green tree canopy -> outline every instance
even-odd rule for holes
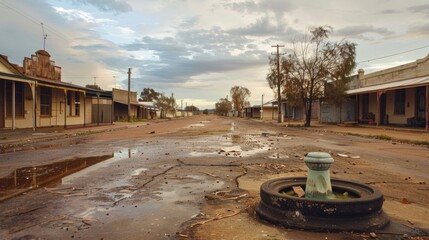
[[[221,98],[215,105],[215,112],[219,115],[225,116],[229,113],[228,112],[232,110],[232,102],[225,98]]]
[[[231,88],[230,92],[234,109],[238,112],[238,117],[242,117],[243,111],[245,106],[250,105],[248,101],[247,100],[248,98],[251,94],[250,90],[244,87],[239,86],[235,86]]]
[[[160,98],[160,93],[155,91],[154,89],[150,88],[144,88],[140,95],[139,101],[146,102],[150,102],[158,100],[159,96]]]
[[[166,115],[168,112],[175,113],[177,107],[175,98],[173,96],[169,97],[168,97],[161,93],[159,97],[155,102],[155,106],[161,110],[161,117],[165,119]]]

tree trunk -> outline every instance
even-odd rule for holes
[[[305,127],[310,127],[311,121],[311,115],[312,107],[311,100],[309,104],[308,103],[309,107],[308,105],[307,110],[305,122]]]

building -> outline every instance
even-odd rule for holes
[[[283,99],[281,102],[281,111],[283,116],[283,120],[301,121],[305,120],[305,116],[306,116],[305,110],[303,106],[293,106],[289,104],[287,100]],[[316,101],[312,103],[312,109],[311,116],[312,120],[318,120],[319,118],[319,101]],[[272,119],[278,119],[278,105],[279,105],[277,100],[273,100],[269,102],[264,104],[272,104]]]
[[[340,106],[328,103],[322,101],[320,107],[320,121],[323,123],[331,123],[352,122],[357,122],[356,107],[357,103],[356,102],[356,96],[348,96],[345,100]],[[351,90],[356,89],[360,87],[359,75],[354,75],[349,77],[348,88]]]
[[[395,125],[415,127],[424,127],[429,130],[428,116],[429,112],[429,55],[424,58],[410,63],[367,74],[361,68],[358,73],[359,83],[358,88],[347,91],[348,95],[355,99],[355,120],[361,123],[372,123],[378,125]]]
[[[261,105],[255,105],[253,106],[245,107],[244,110],[245,117],[250,118],[254,118],[261,119]],[[276,108],[269,104],[264,104],[263,107],[263,111],[262,115],[264,120],[270,120],[274,119],[273,116],[274,114],[277,118],[277,108]]]
[[[137,101],[137,92],[130,91],[130,115],[131,119],[153,119],[158,118],[159,112],[155,106],[154,108],[153,102],[141,102]],[[113,92],[114,111],[115,121],[128,120],[128,91],[119,89],[113,89],[112,94]]]
[[[13,129],[20,128],[33,128],[34,131],[39,127],[64,126],[79,125],[83,126],[94,123],[111,123],[113,119],[112,96],[110,92],[83,87],[61,81],[61,67],[55,65],[55,62],[50,59],[50,54],[44,50],[40,50],[29,58],[24,58],[22,67],[16,64],[10,63],[7,56],[0,55],[0,129],[5,128]]]

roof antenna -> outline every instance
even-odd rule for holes
[[[46,33],[45,35],[43,22],[41,22],[42,32],[44,40],[43,43],[43,50],[45,50],[45,46],[46,40],[48,35]]]

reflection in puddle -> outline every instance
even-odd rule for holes
[[[206,124],[199,123],[197,124],[192,124],[187,127],[187,128],[198,127],[204,127],[205,125]]]
[[[200,157],[205,156],[216,155],[230,157],[247,157],[255,155],[259,153],[265,152],[271,149],[270,145],[262,142],[251,135],[245,135],[241,136],[236,134],[228,134],[223,136],[221,140],[217,139],[210,141],[206,140],[207,143],[215,143],[218,145],[203,145],[201,148],[205,150],[201,151],[195,151],[190,152],[190,156],[195,157]]]
[[[149,170],[148,168],[138,168],[140,169],[136,169],[132,172],[131,176],[136,177],[134,176],[139,176],[140,174]]]
[[[119,160],[130,158],[138,153],[138,150],[134,149],[123,149],[119,151],[108,155],[87,157],[83,158],[76,158],[59,162],[44,165],[20,168],[15,170],[9,175],[0,179],[0,201],[22,193],[29,190],[55,183],[55,184],[59,183],[66,184],[76,178],[83,176],[101,168],[106,167],[110,164]],[[137,169],[140,173],[146,171],[142,169]]]

